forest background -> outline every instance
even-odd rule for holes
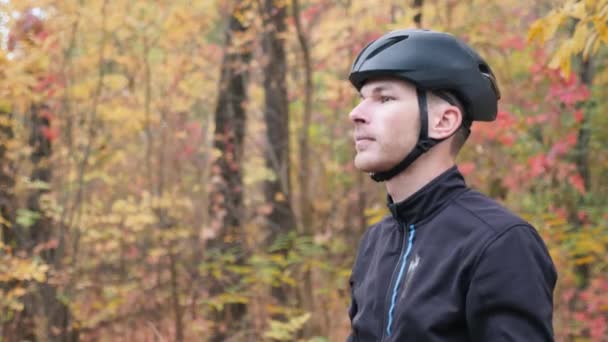
[[[359,98],[346,79],[355,54],[371,40],[394,28],[421,27],[452,32],[474,46],[492,65],[503,91],[497,122],[476,124],[458,163],[469,184],[510,207],[535,225],[547,243],[560,275],[554,299],[556,341],[608,341],[608,165],[608,93],[608,0],[467,0],[362,1],[358,0],[235,0],[227,1],[11,0],[0,4],[0,341],[343,341],[348,333],[349,273],[363,230],[386,214],[384,188],[353,168],[354,151],[348,114]]]

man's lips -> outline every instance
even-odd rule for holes
[[[372,137],[368,136],[356,136],[354,137],[355,141],[355,142],[369,140],[371,141],[376,140]]]
[[[358,152],[366,148],[372,142],[376,140],[370,136],[362,135],[356,135],[354,138],[355,142],[355,146]]]

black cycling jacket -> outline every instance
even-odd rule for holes
[[[349,312],[352,328],[348,341],[374,342],[385,341],[445,342],[462,341],[494,342],[499,341],[553,341],[552,316],[552,298],[557,276],[554,266],[544,243],[533,227],[494,201],[467,187],[457,167],[448,170],[403,202],[393,203],[389,200],[390,215],[369,229],[362,238],[350,280],[352,300]]]

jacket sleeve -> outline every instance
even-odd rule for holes
[[[352,323],[358,311],[358,307],[356,299],[354,293],[354,289],[355,283],[360,266],[361,260],[363,257],[364,251],[367,247],[367,245],[372,228],[369,228],[363,235],[360,240],[357,253],[349,280],[349,284],[351,301],[350,306],[348,312],[349,318],[351,325],[351,332],[346,341],[349,342],[354,342],[358,340],[355,333],[354,329],[352,327]]]
[[[348,311],[349,319],[352,325],[352,321],[357,312],[357,305],[353,292],[353,285],[352,274],[349,281],[349,282],[351,297],[351,303]],[[351,330],[351,334],[347,337],[347,342],[354,342],[355,340],[352,329]]]
[[[487,243],[473,268],[466,300],[466,317],[472,341],[491,341],[495,342],[506,341],[553,341],[552,315],[553,309],[553,292],[557,277],[551,258],[541,238],[531,226],[520,225],[510,228]]]

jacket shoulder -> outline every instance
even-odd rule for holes
[[[529,223],[496,201],[474,190],[470,190],[458,197],[454,204],[462,209],[463,215],[469,216],[469,220],[476,220],[482,225],[494,231],[495,233],[500,234],[515,226],[527,226],[532,227]]]

